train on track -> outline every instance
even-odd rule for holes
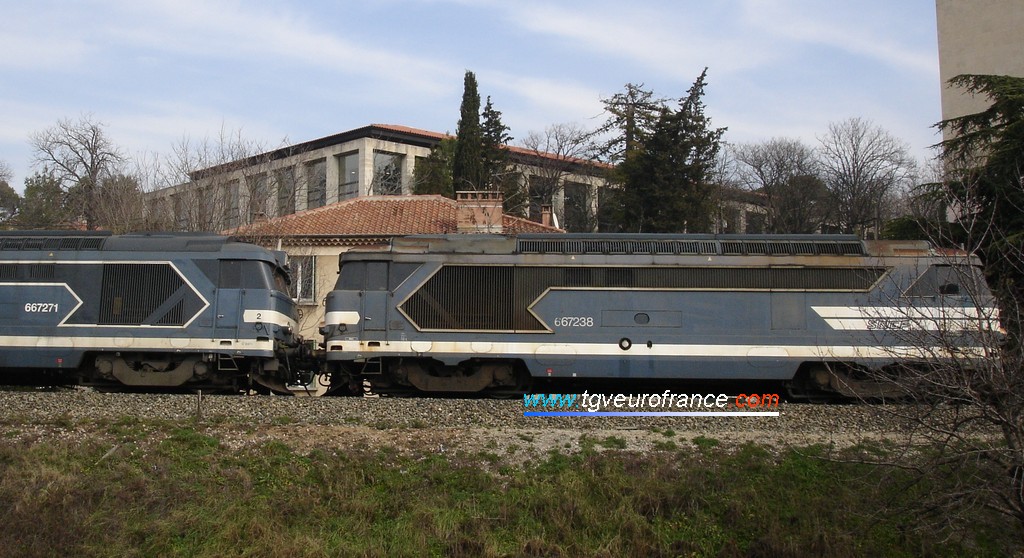
[[[154,234],[114,235],[107,233],[9,231],[0,233],[0,375],[4,383],[75,384],[109,388],[163,388],[239,392],[251,389],[286,392],[286,384],[310,378],[321,367],[312,346],[295,335],[297,308],[289,296],[285,254],[207,234]]]
[[[780,382],[793,397],[839,396],[883,397],[892,387],[879,378],[909,364],[927,366],[943,359],[980,357],[984,334],[998,327],[998,316],[975,257],[934,249],[926,242],[863,241],[850,235],[623,235],[567,234],[505,236],[463,235],[398,237],[385,249],[351,251],[342,255],[337,286],[327,297],[323,332],[327,367],[333,391],[357,391],[366,382],[378,393],[450,393],[510,395],[554,384],[697,381]]]
[[[11,231],[0,233],[0,383],[75,384],[108,389],[173,389],[229,392],[268,391],[289,393],[288,385],[308,385],[315,376],[326,380],[331,394],[429,394],[508,396],[557,386],[612,385],[721,381],[782,383],[792,397],[887,395],[881,376],[905,366],[976,357],[984,350],[985,334],[998,329],[998,316],[975,257],[935,249],[925,242],[864,241],[849,235],[461,235],[397,237],[389,246],[348,251],[341,256],[337,285],[326,297],[322,343],[296,335],[298,309],[288,293],[286,254],[207,234],[131,234]]]

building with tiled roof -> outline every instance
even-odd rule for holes
[[[188,182],[148,194],[149,214],[169,216],[168,228],[202,231],[230,229],[272,217],[281,217],[361,197],[411,195],[415,189],[415,167],[448,135],[404,126],[374,124],[364,127],[278,149],[192,172]],[[517,181],[530,198],[529,215],[539,221],[541,205],[551,205],[557,219],[567,230],[586,231],[595,229],[599,190],[606,185],[607,164],[507,145],[511,167],[504,179]]]
[[[496,234],[541,233],[562,233],[560,228],[501,213],[501,194],[489,192],[460,192],[456,200],[437,195],[410,195],[357,197],[316,208],[228,229],[223,232],[236,238],[288,252],[293,278],[292,293],[304,311],[299,333],[307,338],[317,338],[324,311],[323,299],[335,284],[340,254],[351,248],[388,244],[393,237],[421,234],[485,233]]]
[[[439,195],[405,195],[401,196],[372,196],[350,199],[322,207],[268,220],[256,222],[230,231],[234,236],[257,239],[262,238],[279,238],[302,239],[303,243],[322,245],[361,245],[400,236],[420,234],[448,234],[468,231],[460,229],[458,217],[459,203],[455,200]],[[504,214],[501,228],[490,232],[512,234],[525,233],[564,232],[556,227]]]

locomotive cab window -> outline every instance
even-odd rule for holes
[[[365,281],[366,267],[366,262],[356,261],[345,263],[340,267],[338,287],[341,290],[354,290],[352,291],[362,290]]]
[[[273,273],[274,289],[279,292],[286,294],[289,294],[290,281],[286,271],[279,268],[274,268]]]
[[[979,288],[984,284],[984,280],[979,269],[973,266],[933,265],[927,269],[907,291],[906,295],[910,297],[953,296],[969,296],[979,292]]]
[[[218,284],[221,288],[234,289],[257,289],[266,290],[271,289],[275,282],[273,275],[273,270],[269,264],[265,262],[248,260],[220,260],[220,275]]]
[[[351,261],[343,264],[340,269],[340,276],[338,286],[339,290],[368,291],[393,291],[399,287],[404,280],[418,268],[420,264],[407,264],[382,261]]]

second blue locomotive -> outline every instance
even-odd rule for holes
[[[505,394],[526,391],[540,380],[673,381],[716,380],[785,382],[793,395],[883,396],[876,374],[888,367],[940,357],[950,349],[935,345],[937,338],[956,338],[968,350],[978,342],[971,336],[997,326],[998,318],[974,257],[936,252],[926,242],[865,242],[853,236],[575,235],[521,235],[517,237],[466,235],[400,238],[383,250],[352,251],[342,256],[338,284],[326,301],[325,345],[334,389],[357,389],[367,380],[380,392],[452,392]]]

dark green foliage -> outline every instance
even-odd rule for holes
[[[60,228],[67,225],[72,216],[72,212],[68,210],[66,202],[66,195],[59,180],[52,174],[44,170],[33,175],[25,180],[25,189],[17,221],[18,227],[28,229],[45,229]]]
[[[508,183],[516,183],[506,180],[509,166],[509,155],[505,145],[513,139],[508,133],[509,128],[501,122],[501,112],[495,109],[489,96],[481,116],[480,102],[475,75],[471,72],[466,72],[460,120],[456,137],[443,139],[431,152],[430,156],[417,164],[415,171],[415,184],[413,190],[415,194],[439,194],[453,199],[457,190],[504,190]]]
[[[962,87],[972,94],[987,96],[991,101],[990,107],[982,112],[942,121],[936,126],[954,134],[952,138],[940,144],[943,158],[961,171],[959,191],[963,196],[971,196],[976,202],[977,214],[990,222],[996,222],[1011,236],[1024,231],[1024,195],[1020,180],[1024,173],[1024,78],[1007,76],[962,75],[950,80],[950,85]]]
[[[502,123],[500,111],[494,109],[490,96],[488,96],[482,115],[482,125],[481,125],[483,172],[486,181],[484,185],[488,189],[498,189],[503,176],[507,171],[509,164],[509,154],[505,146],[514,139],[509,133],[510,128]]]
[[[968,247],[980,249],[983,256],[989,281],[1000,300],[1003,319],[1012,336],[1019,341],[1022,334],[1021,302],[1024,296],[1024,201],[1024,77],[981,75],[961,75],[950,80],[950,85],[964,88],[971,94],[988,96],[992,104],[982,112],[942,121],[936,126],[954,135],[940,144],[944,161],[958,173],[951,182],[954,195],[967,213],[960,218],[965,230],[975,230]],[[985,223],[983,233],[978,233],[972,223]]]
[[[662,109],[654,130],[643,146],[627,155],[619,170],[623,185],[616,207],[622,216],[619,223],[623,231],[631,232],[682,233],[710,232],[711,228],[716,188],[711,177],[724,128],[712,128],[710,118],[704,114],[703,98],[706,73],[706,68],[688,91],[688,95],[680,100],[678,110]]]
[[[934,223],[929,223],[917,218],[908,216],[894,219],[886,223],[881,232],[881,238],[885,240],[929,240],[934,229]]]
[[[413,194],[437,194],[454,199],[455,195],[453,186],[452,171],[452,165],[457,142],[456,138],[445,138],[433,149],[428,157],[418,161],[414,169],[415,181],[413,188]]]
[[[476,79],[473,72],[466,71],[464,81],[464,90],[457,132],[457,140],[452,167],[452,178],[455,191],[482,189],[486,184],[486,179],[483,158],[483,138],[480,120],[480,98]]]
[[[967,239],[962,228],[953,223],[942,220],[908,216],[896,218],[886,223],[881,232],[881,238],[885,240],[926,240],[941,248],[959,249],[967,243]]]
[[[605,160],[612,163],[620,163],[627,159],[629,155],[642,147],[653,132],[663,109],[667,108],[667,100],[655,97],[653,92],[643,89],[644,85],[628,83],[624,86],[624,91],[602,101],[610,116],[604,125],[593,133],[598,136],[610,135],[609,139],[597,149],[599,155]]]
[[[18,213],[22,199],[14,189],[10,186],[6,180],[0,179],[0,225],[8,224],[11,220],[15,218]]]

